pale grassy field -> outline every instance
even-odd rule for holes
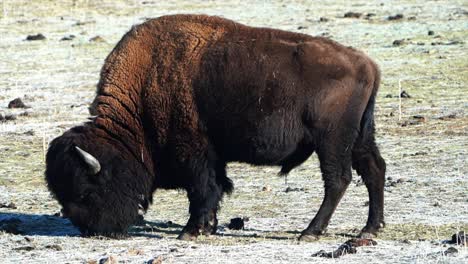
[[[468,230],[468,51],[468,3],[464,1],[319,1],[201,1],[44,1],[1,0],[0,6],[0,115],[18,115],[15,121],[0,122],[0,204],[14,203],[17,209],[0,208],[0,229],[12,224],[20,234],[0,231],[0,258],[3,263],[21,263],[32,261],[39,263],[83,263],[95,261],[111,256],[123,263],[142,263],[158,257],[165,263],[396,263],[467,263],[468,253],[467,247],[456,246],[459,252],[454,257],[441,254],[448,246],[442,243],[459,230]],[[203,13],[223,16],[249,25],[272,27],[315,35],[326,35],[344,44],[364,50],[381,66],[383,78],[376,109],[378,141],[388,165],[388,185],[385,190],[387,227],[377,239],[378,246],[358,248],[358,253],[337,259],[326,259],[310,256],[321,249],[332,250],[365,225],[367,214],[367,192],[360,178],[356,176],[330,223],[328,235],[316,243],[297,243],[296,238],[313,217],[321,202],[323,190],[316,156],[291,173],[287,183],[276,175],[278,168],[230,164],[228,173],[235,183],[235,192],[223,201],[218,235],[193,242],[184,242],[174,239],[188,218],[185,193],[174,191],[158,191],[146,218],[147,227],[133,227],[130,238],[118,240],[95,238],[81,238],[67,220],[52,216],[61,209],[48,193],[44,181],[44,155],[48,142],[69,128],[86,120],[87,106],[93,99],[99,71],[105,57],[124,33],[132,26],[148,18],[173,13]],[[232,217],[249,216],[245,231],[232,231],[225,227]],[[31,109],[7,109],[8,102],[19,96]],[[38,41],[24,41],[27,35],[42,33],[47,39]],[[360,19],[342,17],[348,11],[364,13]],[[403,13],[403,20],[388,21],[387,16]],[[412,97],[399,99],[400,87]],[[392,45],[393,41],[405,39],[405,44],[398,46]],[[60,41],[64,36],[75,35],[71,41]],[[104,41],[89,41],[99,35]],[[329,22],[319,22],[320,17],[327,17]],[[370,19],[364,19],[367,13],[375,13]],[[418,121],[414,116],[423,116],[423,122]],[[272,191],[261,191],[268,186]],[[286,193],[287,186],[294,190]]]

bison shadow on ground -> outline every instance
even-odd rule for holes
[[[81,236],[80,232],[68,219],[58,216],[52,215],[36,214],[0,212],[0,232],[19,235],[32,236]],[[170,222],[155,222],[142,220],[141,222],[131,227],[128,234],[128,237],[141,236],[155,238],[162,238],[162,236],[154,234],[154,232],[170,235],[177,235],[184,226]]]
[[[16,213],[0,212],[0,231],[13,234],[35,236],[33,235],[42,236],[79,236],[80,234],[79,230],[73,226],[69,220],[57,216],[36,214]]]

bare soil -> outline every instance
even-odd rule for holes
[[[169,1],[3,0],[0,5],[0,230],[0,258],[3,263],[23,263],[31,260],[37,263],[94,263],[101,262],[143,263],[149,261],[168,263],[399,263],[466,263],[468,254],[467,246],[447,245],[452,235],[462,230],[468,231],[468,51],[468,5],[464,0],[352,1],[200,1],[173,0]],[[332,219],[327,235],[317,242],[299,243],[296,239],[318,210],[323,194],[323,185],[315,156],[289,174],[287,180],[276,176],[279,168],[253,166],[235,163],[229,165],[228,173],[235,183],[235,192],[224,200],[219,217],[221,225],[216,236],[203,237],[194,242],[183,242],[175,239],[188,217],[188,205],[185,193],[180,191],[157,191],[143,225],[133,227],[128,238],[110,239],[97,237],[85,238],[66,220],[54,215],[61,209],[48,192],[44,180],[44,156],[49,142],[69,128],[85,121],[88,114],[87,107],[93,98],[103,60],[123,34],[132,26],[149,18],[174,13],[203,13],[223,16],[249,25],[271,27],[329,37],[342,43],[366,51],[381,67],[383,77],[376,108],[377,139],[387,164],[386,209],[386,227],[376,240],[378,245],[358,248],[356,254],[349,254],[337,259],[326,259],[312,255],[320,250],[333,251],[363,227],[367,217],[367,191],[357,174]],[[248,217],[244,230],[229,230],[227,226],[234,217]],[[18,97],[28,108],[8,108],[9,102]],[[399,99],[403,90],[410,96]]]

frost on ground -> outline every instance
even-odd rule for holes
[[[3,263],[20,263],[32,260],[38,263],[91,263],[110,258],[121,262],[206,263],[235,263],[270,262],[301,263],[466,263],[468,252],[466,246],[446,245],[452,234],[462,230],[468,231],[468,116],[468,68],[467,51],[468,31],[468,9],[465,1],[360,1],[235,1],[89,1],[3,0],[0,4],[0,228],[0,257]],[[383,78],[376,109],[377,140],[387,161],[386,210],[386,229],[376,240],[377,246],[359,247],[356,254],[346,255],[338,259],[327,259],[311,256],[321,250],[332,251],[363,227],[367,217],[367,194],[360,178],[356,176],[331,221],[328,235],[315,243],[300,243],[295,240],[313,217],[322,199],[323,189],[315,156],[291,173],[287,180],[275,176],[279,168],[230,163],[228,171],[236,186],[235,192],[223,201],[218,235],[191,242],[179,241],[175,239],[188,217],[185,193],[176,191],[158,191],[143,224],[132,228],[128,237],[119,239],[85,238],[65,219],[55,215],[61,210],[47,191],[44,181],[44,155],[48,142],[69,128],[86,120],[87,106],[92,100],[103,60],[123,34],[133,25],[148,18],[173,13],[204,13],[223,16],[251,25],[272,27],[328,37],[363,50],[378,62],[382,70]],[[249,217],[244,230],[234,231],[227,228],[230,218]],[[19,97],[29,108],[8,108],[8,102]],[[459,253],[447,253],[449,246],[455,247]],[[410,97],[398,98],[403,90]]]

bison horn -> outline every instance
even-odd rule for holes
[[[78,152],[78,153],[83,160],[89,167],[89,171],[94,175],[96,175],[101,170],[101,166],[99,162],[95,157],[83,150],[77,146],[75,146],[75,147]]]

